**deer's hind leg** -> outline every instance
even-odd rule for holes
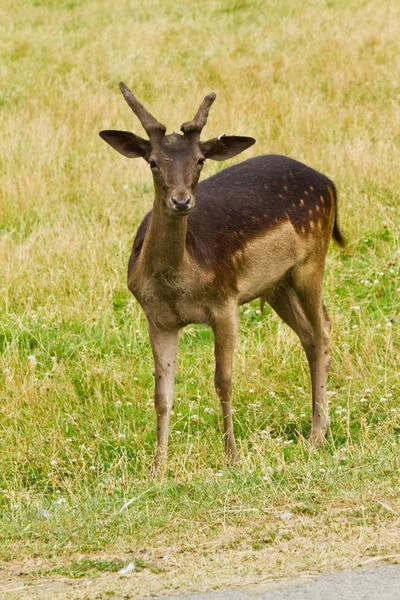
[[[318,276],[317,270],[317,277],[308,284],[305,277],[302,273],[292,277],[290,281],[285,283],[283,287],[275,289],[273,293],[264,297],[274,310],[295,332],[298,336],[306,353],[310,371],[312,387],[312,426],[310,436],[310,441],[317,444],[323,441],[330,422],[328,405],[326,397],[327,377],[330,365],[329,346],[330,321],[321,297],[321,289],[322,281]]]
[[[329,410],[326,394],[327,390],[327,377],[330,366],[330,321],[322,299],[322,287],[324,268],[324,263],[314,262],[310,260],[297,268],[293,275],[292,285],[296,291],[299,301],[311,328],[311,343],[306,351],[310,369],[312,384],[312,425],[310,440],[317,444],[323,441],[330,423]]]

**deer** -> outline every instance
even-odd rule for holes
[[[127,131],[105,130],[98,134],[115,150],[127,158],[143,158],[150,166],[154,187],[154,203],[137,230],[128,267],[128,287],[145,312],[154,362],[156,429],[156,447],[152,467],[154,474],[161,473],[167,463],[168,434],[173,400],[179,331],[188,324],[203,323],[211,327],[214,335],[215,372],[214,385],[221,404],[224,430],[225,452],[228,464],[238,464],[238,452],[235,440],[232,415],[232,386],[233,356],[238,333],[238,306],[259,299],[263,308],[265,301],[297,335],[304,349],[310,371],[312,394],[312,415],[309,442],[318,446],[324,441],[330,422],[327,398],[327,378],[330,367],[330,319],[322,297],[322,287],[327,252],[332,238],[341,245],[345,243],[337,222],[337,195],[333,182],[321,173],[289,157],[277,155],[265,155],[254,157],[224,169],[199,183],[200,175],[206,160],[222,161],[235,156],[252,146],[256,141],[253,137],[221,135],[205,141],[199,139],[217,94],[211,93],[205,97],[192,120],[181,124],[180,133],[166,134],[166,129],[136,98],[123,81],[118,84],[125,100],[147,133],[148,139]]]

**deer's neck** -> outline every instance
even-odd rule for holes
[[[170,215],[166,212],[164,207],[156,199],[154,203],[150,222],[146,232],[141,255],[142,260],[147,272],[152,273],[159,271],[173,271],[178,269],[183,266],[186,248],[187,216],[174,215]]]

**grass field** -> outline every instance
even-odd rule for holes
[[[23,565],[40,577],[83,572],[114,571],[119,560],[135,559],[143,568],[135,580],[138,595],[173,587],[201,589],[241,578],[259,578],[267,566],[269,577],[357,564],[400,555],[400,201],[400,4],[389,0],[312,0],[308,2],[247,0],[112,2],[108,0],[5,0],[0,9],[0,341],[1,416],[0,421],[0,559],[3,567]],[[330,247],[323,295],[333,322],[332,369],[328,385],[333,423],[325,447],[313,451],[305,442],[310,427],[311,405],[307,365],[296,336],[267,308],[261,314],[257,303],[240,308],[240,337],[235,359],[234,394],[235,430],[243,463],[236,470],[225,466],[220,411],[213,389],[213,342],[210,330],[195,325],[182,331],[167,478],[153,482],[149,473],[155,438],[152,361],[144,314],[126,289],[126,267],[135,230],[152,203],[151,175],[144,161],[127,161],[107,147],[97,135],[101,129],[126,129],[144,135],[117,88],[121,78],[171,132],[192,117],[205,93],[218,93],[203,136],[212,137],[221,133],[255,136],[257,144],[236,160],[263,153],[282,153],[307,163],[335,180],[339,193],[339,218],[349,248]],[[203,177],[226,165],[211,163],[205,166]]]

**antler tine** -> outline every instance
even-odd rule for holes
[[[118,84],[125,100],[140,121],[147,134],[151,137],[154,133],[159,132],[166,133],[166,127],[156,120],[146,108],[138,101],[125,83],[122,81]]]
[[[206,124],[209,111],[211,106],[216,99],[216,95],[213,91],[205,97],[198,110],[193,120],[182,124],[181,129],[182,133],[198,133],[199,135]]]

